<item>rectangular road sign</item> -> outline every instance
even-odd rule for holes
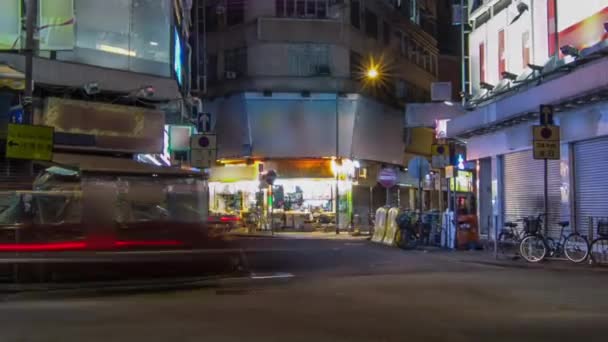
[[[556,160],[560,159],[560,127],[552,125],[545,125],[543,126],[533,126],[533,149],[534,159],[547,159]]]
[[[560,160],[560,143],[557,141],[551,141],[547,142],[541,141],[534,141],[534,159],[539,159]]]
[[[442,168],[450,164],[450,150],[448,144],[433,144],[432,147],[432,168]]]
[[[550,105],[541,105],[540,108],[540,120],[539,120],[541,125],[553,125],[554,123],[553,117],[554,115],[554,106]]]
[[[52,160],[53,152],[54,127],[32,125],[10,124],[8,126],[6,149],[6,157],[11,158],[48,161]]]
[[[190,164],[194,167],[201,168],[209,168],[215,165],[216,159],[216,150],[208,149],[191,149],[191,160]]]

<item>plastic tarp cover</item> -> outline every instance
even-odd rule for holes
[[[387,212],[387,208],[382,207],[377,209],[375,217],[374,233],[372,237],[373,242],[381,243],[383,241],[386,230]]]
[[[386,227],[386,231],[383,239],[383,243],[392,247],[395,243],[395,239],[398,227],[397,228],[397,223],[396,219],[399,214],[399,208],[392,208],[388,211],[387,218]]]

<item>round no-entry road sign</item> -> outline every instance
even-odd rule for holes
[[[205,148],[209,146],[210,145],[210,141],[208,137],[204,136],[203,136],[198,139],[198,143],[200,147]]]
[[[377,180],[379,184],[386,188],[390,188],[394,187],[397,183],[398,177],[398,175],[395,169],[391,168],[382,168],[379,173]]]

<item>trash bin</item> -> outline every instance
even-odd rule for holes
[[[457,240],[457,249],[476,249],[478,245],[479,241],[479,231],[477,217],[476,215],[458,215]]]

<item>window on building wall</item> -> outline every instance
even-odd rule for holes
[[[244,22],[245,14],[245,4],[246,0],[226,0],[226,24],[229,26],[240,24]]]
[[[407,82],[402,79],[396,79],[395,82],[395,97],[398,99],[404,100],[408,98],[408,89]]]
[[[234,73],[236,77],[247,75],[248,68],[247,53],[247,47],[242,47],[244,48],[239,48],[227,50],[224,51],[224,71],[227,72]]]
[[[420,24],[420,14],[418,5],[417,0],[409,0],[409,7],[410,21],[416,24]]]
[[[480,77],[480,82],[486,82],[486,75],[485,54],[485,44],[480,42],[479,47],[479,65],[480,71],[479,69]]]
[[[522,58],[523,66],[524,68],[528,66],[531,62],[530,49],[530,33],[531,32],[527,31],[522,34]]]
[[[351,78],[356,80],[360,78],[361,78],[363,65],[363,60],[362,56],[358,53],[353,51],[350,51],[350,55],[349,66]]]
[[[204,33],[203,29],[206,19],[206,28],[208,32],[216,32],[219,27],[219,20],[216,6],[207,6],[205,10],[206,12],[204,16],[201,13],[199,16],[199,31],[202,36],[203,31]]]
[[[306,14],[306,0],[296,0],[296,15],[299,17],[304,17]]]
[[[358,29],[360,28],[361,21],[360,18],[360,1],[356,0],[352,0],[354,1],[351,1],[350,12],[350,21],[352,26]]]
[[[420,63],[420,47],[416,41],[412,39],[410,39],[410,43],[409,58],[411,62],[417,65],[421,64]]]
[[[276,16],[281,17],[294,17],[317,18],[323,19],[327,17],[329,2],[331,0],[275,0],[275,4]]]
[[[499,78],[503,79],[502,78],[502,74],[506,71],[506,61],[505,40],[505,33],[504,29],[501,29],[498,33],[498,72]]]
[[[429,72],[431,71],[430,60],[430,54],[427,50],[423,50],[422,55],[422,68]]]
[[[295,17],[296,15],[295,4],[295,0],[285,0],[286,2],[285,8],[286,10],[285,15],[289,17]]]
[[[329,46],[324,44],[293,44],[288,47],[288,60],[289,74],[293,76],[323,76],[331,74]]]
[[[383,41],[385,45],[389,45],[391,40],[391,27],[389,23],[385,21],[383,23]]]
[[[285,9],[285,4],[286,0],[275,0],[275,8],[276,16],[278,17],[282,17],[286,16]]]
[[[375,39],[378,39],[378,19],[376,14],[368,9],[366,9],[365,12],[365,31],[368,36]]]
[[[207,55],[207,57],[208,62],[207,63],[207,78],[208,84],[213,84],[217,82],[218,80],[218,58],[216,54],[211,54]],[[201,70],[201,76],[205,76],[203,74],[204,61],[202,61],[200,66]],[[201,79],[201,87],[203,83]]]

